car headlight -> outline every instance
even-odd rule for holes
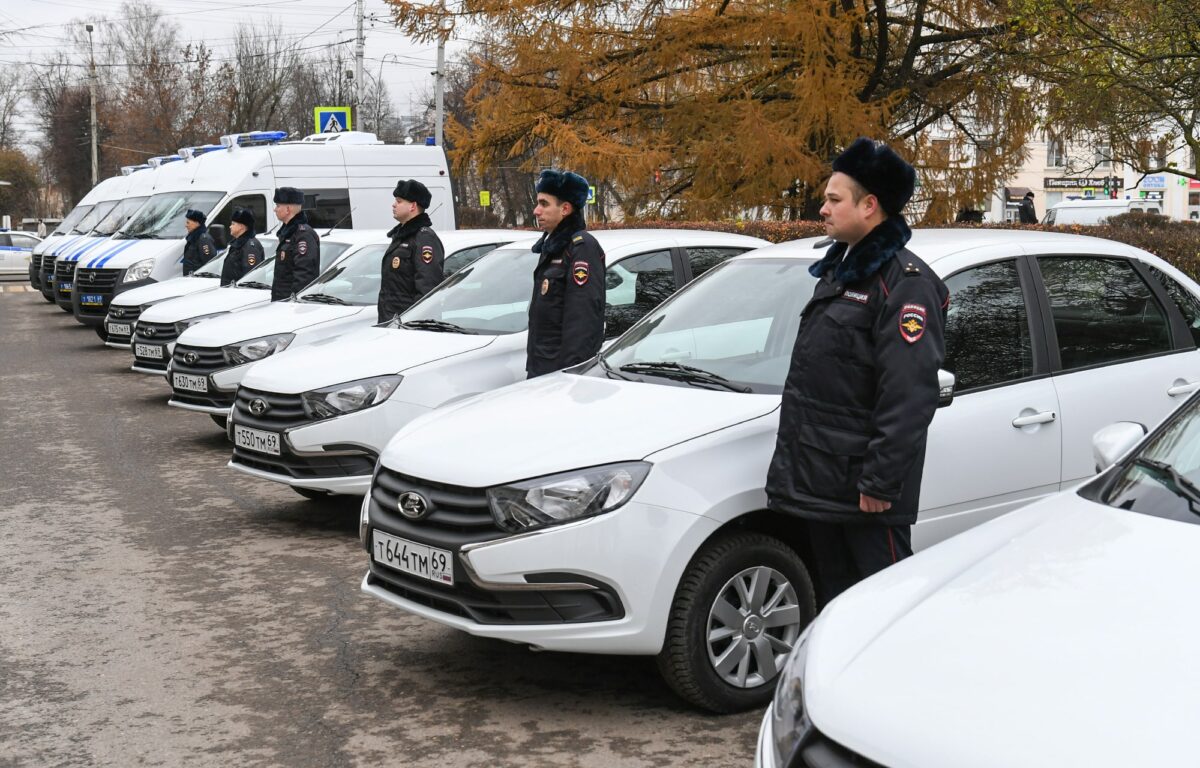
[[[155,263],[153,257],[136,262],[127,269],[122,280],[123,283],[138,281],[148,278],[153,270]]]
[[[190,327],[203,321],[215,317],[228,313],[223,311],[223,312],[212,313],[185,319],[174,323],[176,333],[180,335]]]
[[[239,365],[262,359],[285,349],[296,336],[292,333],[270,335],[245,341],[223,347],[223,352],[227,363],[231,365]]]
[[[802,632],[781,673],[773,701],[771,716],[775,765],[788,766],[795,754],[813,727],[806,708],[804,694],[804,674],[807,655],[807,643],[812,624]]]
[[[501,528],[510,532],[519,532],[598,515],[617,509],[630,499],[647,476],[652,465],[645,462],[628,462],[552,475],[489,489],[487,495],[493,517]]]
[[[353,412],[379,404],[388,398],[395,390],[403,379],[401,375],[386,375],[353,381],[302,393],[301,398],[306,412],[310,418],[321,419],[329,418]]]

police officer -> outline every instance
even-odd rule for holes
[[[379,323],[383,323],[402,313],[444,279],[444,247],[432,228],[432,223],[426,212],[432,198],[430,191],[421,182],[414,180],[400,180],[394,190],[393,217],[399,224],[388,233],[391,242],[382,260],[382,275],[378,306]]]
[[[262,263],[264,256],[264,250],[255,236],[255,218],[252,211],[246,208],[236,207],[231,214],[230,232],[234,238],[229,245],[227,255],[223,265],[221,276],[221,285],[228,285],[244,276],[249,270]]]
[[[214,241],[205,228],[206,214],[194,209],[188,209],[185,214],[185,225],[187,232],[185,242],[182,266],[184,276],[189,275],[215,256],[218,251]]]
[[[293,187],[280,187],[274,192],[275,215],[283,224],[278,233],[277,259],[271,292],[271,301],[286,300],[313,281],[320,273],[320,248],[318,235],[309,225],[303,209],[303,192]]]
[[[562,369],[592,358],[599,352],[604,336],[605,278],[605,256],[598,242],[587,232],[583,212],[589,193],[588,180],[573,172],[548,169],[542,172],[536,185],[537,201],[534,214],[543,235],[533,249],[540,257],[534,272],[533,294],[529,309],[529,330],[527,344],[527,376],[531,378]]]
[[[916,521],[928,426],[938,403],[938,371],[944,359],[944,321],[949,299],[946,286],[923,261],[904,247],[912,235],[901,211],[914,192],[915,170],[887,146],[861,137],[834,161],[821,212],[827,233],[835,242],[809,272],[820,279],[803,313],[783,394],[776,449],[769,468],[766,489],[771,509],[801,518],[811,550],[809,558],[822,602],[826,602],[854,583],[911,554],[911,525]]]
[[[1031,190],[1024,195],[1018,207],[1019,224],[1038,224],[1038,219],[1034,203],[1034,193]]]

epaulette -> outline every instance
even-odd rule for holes
[[[921,273],[919,268],[913,262],[909,261],[905,263],[904,272],[905,276],[919,276]]]
[[[573,237],[572,242],[574,243],[578,243],[583,242],[584,238],[584,234],[580,234]]]

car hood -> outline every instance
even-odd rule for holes
[[[169,256],[180,262],[182,258],[184,241],[179,239],[157,240],[121,239],[123,240],[113,240],[111,246],[91,254],[80,261],[81,266],[111,269],[123,269],[145,259],[152,258],[158,262]]]
[[[187,330],[178,341],[183,344],[205,347],[216,347],[254,338],[276,334],[294,332],[310,326],[353,317],[367,311],[373,321],[378,311],[375,306],[345,306],[287,301],[275,302],[250,308],[232,315],[212,319]],[[254,291],[262,296],[267,292]]]
[[[434,411],[403,428],[388,445],[382,457],[384,465],[414,477],[457,485],[478,488],[572,469],[643,458],[666,447],[760,416],[778,407],[778,397],[716,391],[559,373],[501,388]]]
[[[497,337],[489,335],[470,335],[378,327],[370,327],[345,335],[322,340],[301,348],[267,358],[250,368],[242,382],[243,386],[264,391],[293,394],[364,378],[397,373],[437,360],[483,348],[492,343]]]
[[[53,253],[54,248],[58,247],[62,243],[67,236],[62,235],[50,236],[45,238],[33,247],[33,253],[39,255],[47,253]]]
[[[220,312],[229,312],[269,301],[271,293],[267,290],[229,286],[215,290],[198,292],[159,303],[147,309],[140,317],[139,321],[162,323],[171,323],[204,315]]]
[[[55,258],[87,265],[86,264],[100,254],[105,253],[113,243],[109,237],[80,236],[65,241],[54,250]]]
[[[806,667],[806,699],[814,724],[831,739],[891,768],[953,766],[1166,765],[1200,749],[1200,732],[1195,728],[1200,672],[1189,644],[1200,634],[1200,612],[1195,610],[1194,586],[1200,582],[1200,526],[1154,518],[1093,503],[1067,491],[955,537],[881,573],[831,603],[812,630]]]
[[[179,277],[161,282],[153,283],[126,291],[115,296],[111,305],[130,307],[147,305],[179,297],[191,295],[219,287],[220,281],[216,278]]]

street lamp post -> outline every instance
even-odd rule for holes
[[[98,134],[96,110],[96,72],[92,34],[93,30],[93,24],[87,24],[85,28],[88,34],[89,45],[90,74],[89,79],[90,101],[91,164],[91,173],[93,187],[98,183]]]
[[[382,68],[388,57],[392,57],[394,63],[399,63],[399,59],[397,54],[393,52],[389,52],[384,54],[379,63],[376,82],[375,117],[376,123],[374,128],[377,133],[382,132],[383,125],[382,124],[381,112],[382,106],[381,102],[382,90],[381,86]]]

